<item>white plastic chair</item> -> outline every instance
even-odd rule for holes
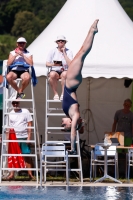
[[[42,149],[40,157],[40,184],[42,187],[42,167],[44,167],[44,183],[46,183],[46,172],[49,171],[66,171],[66,182],[67,186],[69,184],[68,177],[68,151],[65,150],[65,145],[62,143],[56,143],[49,142],[42,144]],[[60,158],[58,157],[63,157],[63,160],[61,161],[57,161],[57,159],[54,161],[51,159],[50,158]],[[61,169],[64,168],[66,169]]]
[[[99,166],[97,165],[102,166],[100,165],[104,166],[104,159],[101,159],[102,156],[104,158],[105,153],[105,149],[102,146],[96,145],[94,149],[91,152],[90,170],[90,181],[91,183],[92,173],[93,171],[93,180],[94,178],[94,173],[96,178],[96,166]],[[115,178],[119,178],[117,177],[118,175],[118,158],[117,153],[116,146],[110,146],[107,150],[107,165],[114,165],[115,167]],[[115,158],[112,158],[113,157]]]
[[[129,182],[130,170],[130,166],[132,166],[133,168],[133,150],[132,149],[128,149],[128,153],[126,154],[127,166],[127,178]]]

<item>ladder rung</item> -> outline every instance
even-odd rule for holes
[[[53,134],[53,135],[57,134],[58,135],[63,134],[68,135],[66,134],[70,135],[72,133],[68,132],[48,132],[48,134]]]
[[[51,169],[47,168],[50,166],[47,166],[46,170],[49,171],[59,171],[57,170],[62,171],[67,171],[65,169],[61,169],[57,168],[58,169],[49,168]],[[81,171],[81,169],[77,168],[79,169],[68,169],[68,171]],[[46,166],[41,166],[44,167]],[[54,167],[53,165],[52,167]]]
[[[65,143],[63,144],[67,143],[65,144],[70,144],[70,141],[60,140],[56,141],[46,141],[49,143]],[[77,141],[76,142],[77,144]]]
[[[55,157],[57,158],[62,157],[60,158],[64,158],[64,155],[59,155],[61,156],[57,155],[52,156],[54,155],[45,155],[45,158],[50,158],[50,157],[54,158],[52,157],[56,158]],[[62,163],[63,163],[63,162],[62,161]],[[47,163],[46,162],[46,164],[47,164]]]
[[[77,157],[77,158],[81,156],[78,154],[75,155],[68,155],[69,158],[73,157]],[[48,157],[53,157],[53,155],[48,155],[50,156],[45,156]],[[59,156],[62,157],[64,156]],[[57,157],[59,157],[58,155]],[[62,142],[62,141],[61,140],[61,142]],[[69,143],[70,143],[70,142],[69,141]],[[56,157],[56,156],[55,155],[55,157]]]
[[[67,116],[63,113],[47,113],[47,116]]]
[[[6,129],[7,128],[14,129],[16,127],[7,126],[2,127]],[[26,129],[35,129],[35,127],[33,126],[29,127],[26,127]]]
[[[81,171],[81,169],[77,168],[79,169],[68,169],[68,171]]]
[[[2,156],[21,156],[32,157],[36,157],[38,155],[34,154],[2,154]]]
[[[76,155],[68,155],[68,157],[80,157],[78,154]],[[44,156],[48,158],[48,157],[52,157],[53,159],[53,155],[47,155],[49,156]],[[54,157],[58,157],[57,158],[60,156],[58,154],[58,156],[54,155]],[[61,156],[59,157],[63,157],[65,156]]]
[[[29,170],[34,171],[39,169],[33,168],[0,168],[3,170],[10,170],[8,169],[17,170],[23,170],[24,171]]]
[[[3,142],[18,142],[19,143],[20,142],[27,143],[27,141],[30,143],[35,143],[35,140],[3,140]]]
[[[63,127],[47,127],[47,131],[48,129],[55,130],[53,129],[60,130],[65,128]]]
[[[56,168],[57,169],[53,168],[54,166],[51,166],[49,167],[49,166],[47,166],[46,171],[67,171],[64,169],[60,169],[58,165],[57,168]],[[55,166],[55,167],[57,166],[55,164]],[[62,166],[65,167],[67,166]],[[43,167],[45,167],[44,165]],[[50,167],[52,167],[51,169]]]
[[[76,154],[78,155],[68,155],[68,157],[80,157],[80,155]]]
[[[52,135],[57,134],[58,135],[59,134],[63,134],[63,132],[66,136],[66,134],[70,134],[70,132],[67,132],[61,131],[59,132],[47,132],[47,134],[54,134]]]
[[[48,110],[64,110],[61,108],[48,108]]]
[[[12,99],[5,99],[5,102],[11,102],[17,100],[15,101],[19,100],[17,101],[22,102],[28,101],[26,102],[32,102],[34,100],[32,99],[14,99],[16,100]]]
[[[4,115],[17,115],[17,113],[4,113]],[[27,113],[19,113],[19,115],[27,115]],[[30,115],[34,115],[34,113],[30,113]]]
[[[47,102],[51,102],[56,103],[54,102],[58,103],[61,103],[61,101],[59,100],[47,100]]]

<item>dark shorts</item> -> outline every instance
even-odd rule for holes
[[[68,70],[66,70],[62,71],[56,71],[54,72],[58,73],[59,77],[62,73],[63,72]],[[53,70],[52,70],[47,74],[49,75],[51,71],[55,71]]]
[[[29,74],[29,70],[18,71],[16,70],[11,70],[10,73],[11,71],[14,72],[17,76],[17,78],[20,78],[23,73],[28,72]]]
[[[29,142],[28,144],[26,143],[20,142],[19,144],[22,154],[30,154],[30,151],[31,153]],[[17,140],[27,140],[27,138],[17,138]]]

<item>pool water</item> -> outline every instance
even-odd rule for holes
[[[52,186],[40,188],[31,187],[21,186],[4,186],[0,187],[0,199],[5,200],[10,200],[8,199],[17,200],[43,200],[70,200],[97,200],[132,200],[133,198],[133,188],[131,187],[116,187],[112,186],[104,187],[90,187],[86,186],[80,187],[71,186],[67,187],[64,186],[60,187],[61,186],[55,187],[57,186],[52,187]]]

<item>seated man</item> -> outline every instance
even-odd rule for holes
[[[55,42],[56,42],[58,46],[49,52],[48,56],[47,57],[46,66],[50,68],[49,78],[49,82],[54,93],[54,100],[59,100],[59,96],[57,90],[57,84],[59,79],[61,79],[62,90],[60,98],[61,102],[63,99],[64,87],[67,71],[69,65],[73,57],[73,55],[71,51],[67,48],[66,49],[65,45],[67,41],[65,37],[63,36],[58,36]]]
[[[12,103],[14,109],[10,112],[9,117],[9,126],[15,129],[16,137],[18,141],[19,142],[19,140],[27,140],[27,144],[26,142],[22,143],[21,141],[19,144],[23,155],[24,154],[30,154],[30,149],[29,145],[28,140],[31,140],[31,129],[29,128],[27,130],[27,127],[30,127],[32,126],[32,118],[30,113],[27,109],[21,108],[20,107],[20,103],[17,99],[17,101],[14,100]],[[32,161],[31,157],[27,157],[27,155],[25,158],[26,168],[32,168]],[[14,171],[11,171],[10,175],[7,178],[7,180],[10,180],[14,178]],[[28,170],[28,174],[31,179],[35,179],[34,178],[32,174],[31,170]]]
[[[83,44],[81,48],[69,65],[68,72],[67,70],[67,75],[64,90],[63,102],[62,106],[65,114],[70,118],[72,122],[71,127],[71,149],[70,154],[76,154],[75,145],[76,138],[76,134],[77,124],[80,116],[79,109],[79,105],[77,99],[76,91],[82,81],[82,73],[81,75],[83,65],[86,57],[91,50],[95,34],[99,31],[98,30],[97,25],[99,20],[95,20],[91,27]]]
[[[33,58],[31,54],[27,51],[25,47],[27,42],[25,38],[21,37],[17,40],[17,48],[14,50],[10,52],[7,64],[8,68],[8,72],[9,71],[6,77],[8,82],[17,92],[17,98],[24,98],[25,96],[25,94],[23,92],[24,90],[28,85],[31,77],[30,76],[28,68],[29,66],[33,66]],[[16,82],[14,81],[18,78],[21,78],[22,80],[22,84],[21,88],[18,87]]]

